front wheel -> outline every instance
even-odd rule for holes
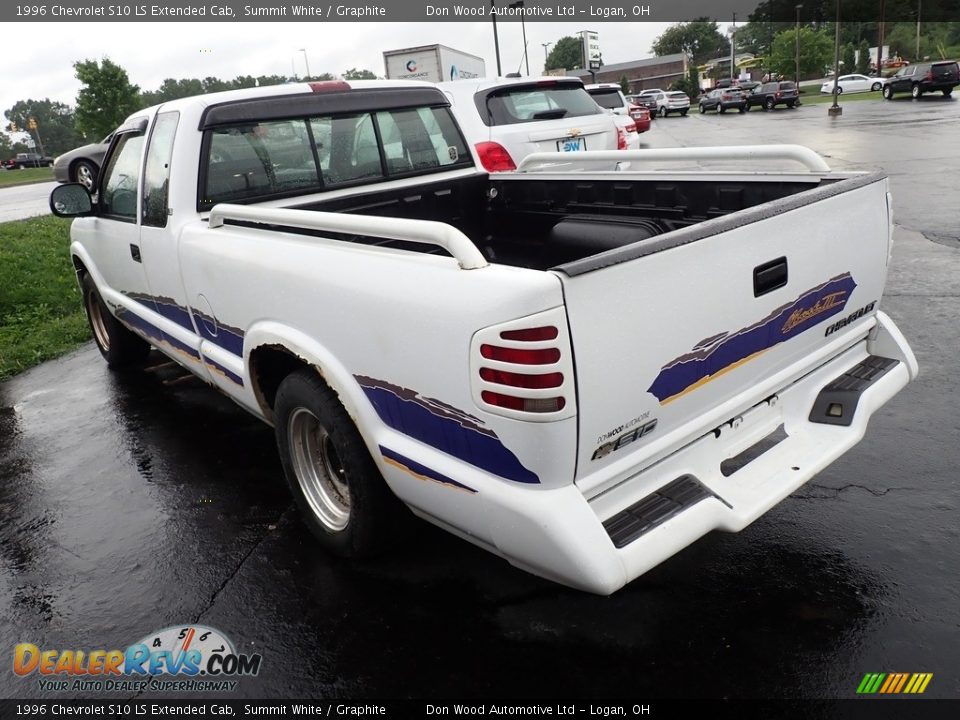
[[[342,557],[369,557],[381,551],[391,537],[403,510],[390,492],[356,427],[333,390],[324,383],[317,372],[311,369],[304,369],[293,373],[283,380],[277,392],[274,413],[276,439],[286,479],[304,522],[326,549]]]
[[[911,91],[912,97],[915,99],[919,99],[923,94],[920,88],[920,84],[913,84]]]
[[[665,107],[661,106],[659,109],[659,116],[662,118],[666,117],[668,113]]]
[[[843,88],[839,86],[836,89],[836,93],[837,95],[841,95],[843,92]]]
[[[91,163],[85,160],[79,160],[73,171],[73,180],[84,186],[89,192],[93,193],[96,181],[97,171],[96,167]]]
[[[871,91],[877,91],[881,90],[882,86],[882,83],[876,82],[874,83],[873,83],[871,87]]]
[[[769,98],[765,101],[764,108],[769,111],[774,109],[775,105],[775,101],[771,98]]]
[[[680,111],[681,116],[686,116],[688,113],[688,109],[684,109]]]
[[[705,108],[702,102],[699,105],[699,110],[700,114],[705,114]]]
[[[887,85],[882,88],[882,95],[884,99],[888,100],[892,100],[893,95],[893,91],[891,86]]]
[[[143,362],[149,353],[150,345],[119,322],[108,310],[90,274],[85,274],[81,282],[84,305],[93,337],[100,352],[111,368],[125,367]]]
[[[718,107],[718,111],[721,115],[722,114],[726,112],[726,109],[721,103]]]

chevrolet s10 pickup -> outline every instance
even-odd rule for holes
[[[284,474],[305,522],[329,551],[357,558],[382,550],[395,537],[405,509],[533,573],[593,593],[609,594],[712,530],[740,531],[861,440],[871,417],[919,372],[903,334],[879,308],[891,252],[892,222],[887,179],[877,174],[832,171],[812,150],[790,145],[536,154],[505,174],[482,172],[443,93],[430,84],[374,81],[293,84],[180,99],[134,113],[114,135],[93,197],[80,185],[61,185],[50,196],[55,214],[73,217],[70,248],[96,344],[111,367],[136,364],[154,347],[274,427]]]

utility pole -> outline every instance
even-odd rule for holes
[[[497,77],[502,76],[501,61],[500,56],[498,35],[496,19],[496,7],[495,0],[490,0],[491,12],[495,45],[495,51],[497,67]]]
[[[306,72],[306,79],[309,80],[310,76],[309,64],[308,62],[307,53],[305,49],[301,48],[300,50],[304,56]]]
[[[833,103],[828,109],[828,116],[834,117],[842,114],[842,108],[838,103],[839,58],[840,54],[840,0],[836,0],[835,44],[834,73]]]
[[[798,3],[795,7],[796,11],[796,20],[795,43],[796,48],[795,83],[799,94],[799,32],[800,16],[800,11],[804,5]]]

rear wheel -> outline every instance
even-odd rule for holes
[[[739,111],[741,114],[745,112],[747,110],[748,106],[745,104],[739,106]]]
[[[952,88],[947,88],[949,89],[943,89],[942,92],[944,97],[951,97],[952,93]]]
[[[303,369],[291,374],[279,385],[274,408],[276,440],[286,478],[304,522],[327,550],[342,557],[369,557],[383,550],[404,512],[389,490],[357,429],[333,390],[324,383],[317,372],[311,369]]]
[[[923,94],[919,84],[913,84],[911,91],[912,97],[915,99],[919,99]]]
[[[661,106],[659,109],[659,115],[661,118],[666,117],[668,113],[665,107]]]
[[[874,82],[871,87],[871,91],[877,91],[881,90],[882,86],[882,83],[878,82]]]
[[[722,114],[726,112],[726,108],[721,104],[719,105],[718,106],[718,112]]]
[[[843,93],[843,89],[840,85],[836,89],[837,96]]]
[[[882,87],[882,94],[883,98],[887,100],[891,100],[893,96],[893,89],[889,85]]]
[[[688,113],[688,109],[682,109],[684,110],[680,110],[681,117],[682,116],[686,116]]]
[[[84,304],[89,324],[97,347],[110,368],[125,367],[143,362],[149,353],[151,345],[121,324],[110,312],[103,301],[90,274],[85,274],[81,282]]]
[[[788,109],[794,109],[796,105],[796,104],[794,101],[790,101],[786,103]]]

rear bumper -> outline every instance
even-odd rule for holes
[[[487,546],[520,568],[573,587],[599,594],[610,594],[712,530],[740,531],[853,447],[864,436],[869,418],[917,375],[917,362],[900,332],[887,316],[880,312],[869,337],[714,431],[690,441],[670,456],[589,500],[574,485],[546,490],[500,484],[485,487],[481,495],[492,546]],[[822,389],[872,355],[876,355],[897,361],[893,367],[862,392],[850,425],[843,426],[810,422],[811,410]],[[658,492],[670,499],[680,478],[694,478],[704,492],[687,492],[688,505],[683,503],[626,544],[609,527],[628,509],[658,505]],[[742,456],[780,428],[786,438],[731,473],[727,460]]]

